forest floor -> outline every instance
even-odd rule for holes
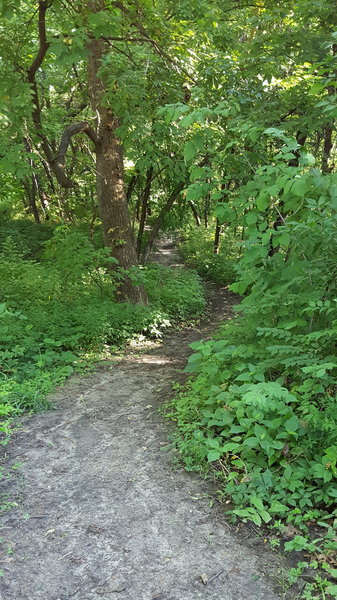
[[[191,342],[211,336],[222,320],[230,316],[234,297],[225,289],[215,292],[210,302],[207,320],[199,325],[169,332],[162,342],[129,349],[126,354],[115,361],[100,363],[95,372],[86,377],[74,376],[51,397],[55,410],[21,419],[21,426],[6,449],[5,501],[18,503],[4,513],[2,530],[3,554],[0,565],[3,575],[0,580],[0,600],[90,600],[102,598],[108,600],[275,600],[280,597],[275,590],[274,576],[280,566],[277,556],[266,549],[262,538],[250,539],[225,521],[222,508],[212,497],[212,486],[194,474],[188,473],[178,466],[168,441],[170,427],[159,414],[163,402],[172,395],[172,383],[185,379],[182,371],[191,352],[188,346]],[[166,242],[158,249],[159,261],[172,265],[180,260],[172,244]]]

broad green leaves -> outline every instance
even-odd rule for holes
[[[234,221],[236,216],[234,211],[232,207],[228,204],[222,203],[224,204],[219,204],[216,206],[214,211],[215,215],[221,224],[226,223],[230,223]]]

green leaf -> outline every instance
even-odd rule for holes
[[[324,83],[317,82],[313,84],[309,90],[309,94],[312,95],[318,94],[319,93],[325,89],[325,83]]]
[[[208,452],[207,456],[208,462],[213,462],[219,460],[219,459],[221,456],[221,452],[217,450],[212,450]]]
[[[255,437],[249,437],[244,440],[242,445],[245,446],[247,446],[251,448],[255,448],[259,446],[259,440]]]
[[[304,177],[301,178],[296,180],[295,181],[291,189],[291,192],[295,195],[302,198],[304,197],[309,188],[307,181],[308,180]]]
[[[235,381],[251,381],[252,377],[252,374],[249,372],[243,372],[235,378]]]
[[[290,509],[284,504],[283,504],[276,500],[271,502],[270,508],[269,510],[273,513],[277,514],[278,513],[283,513],[288,511]]]
[[[264,510],[264,506],[261,500],[258,496],[252,496],[250,499],[251,503],[260,511]]]
[[[259,196],[257,197],[256,202],[257,209],[262,212],[263,212],[269,207],[270,201],[270,197],[269,193],[265,192],[261,192]]]
[[[258,218],[256,213],[252,211],[250,211],[245,217],[246,223],[249,225],[251,225],[256,223]]]
[[[202,133],[198,133],[193,136],[192,140],[197,150],[202,151],[205,149],[205,139],[203,134]]]
[[[275,440],[271,443],[271,447],[278,450],[282,450],[284,447],[284,443],[283,443],[279,441]]]
[[[184,128],[188,128],[190,125],[194,123],[195,119],[194,111],[188,115],[184,116],[184,118],[180,121],[179,125]]]
[[[194,353],[188,357],[188,362],[191,363],[198,361],[202,358],[203,358],[203,354],[199,352],[195,353]]]
[[[334,597],[337,597],[337,585],[335,584],[329,584],[326,589],[326,592],[331,595],[332,599]]]
[[[230,442],[232,443],[228,443],[221,447],[224,452],[234,452],[239,448],[241,447],[241,444],[234,442]]]
[[[232,512],[237,515],[244,518],[246,517],[250,518],[252,513],[252,509],[234,509]]]
[[[207,192],[202,182],[197,182],[199,183],[194,183],[189,186],[186,191],[186,199],[188,202],[192,200],[198,200],[202,198]]]
[[[298,430],[299,426],[299,421],[296,415],[293,415],[291,418],[286,421],[284,425],[285,429],[288,433],[294,433]]]
[[[270,514],[265,510],[261,510],[260,513],[260,515],[265,523],[266,523],[270,522],[272,518]]]
[[[216,216],[221,224],[222,224],[226,222],[230,222],[228,223],[235,221],[236,216],[234,210],[227,204],[223,203],[217,205],[214,210]]]
[[[184,148],[183,152],[185,161],[189,162],[190,161],[194,159],[197,150],[193,142],[189,141],[187,141],[184,146]]]
[[[270,446],[270,441],[266,439],[260,439],[260,446],[266,453],[269,458],[273,456],[275,454],[272,452],[270,452],[271,444]]]
[[[199,179],[203,179],[204,180],[208,174],[204,167],[203,168],[197,165],[193,165],[191,169],[191,181],[195,181]]]
[[[300,161],[302,165],[306,165],[311,166],[315,165],[316,160],[314,156],[310,153],[301,153],[301,157]]]
[[[251,513],[250,519],[258,526],[260,526],[262,524],[262,520],[258,513],[253,513],[252,515]]]
[[[263,131],[264,134],[270,135],[277,138],[277,137],[281,138],[285,137],[284,136],[285,131],[277,128],[268,128]]]
[[[275,237],[275,242],[277,242],[277,245],[288,247],[290,243],[291,239],[290,234],[286,232],[284,232],[276,236]]]
[[[215,449],[219,449],[219,440],[217,439],[211,438],[207,438],[206,443],[207,441],[208,446]]]
[[[257,423],[256,423],[254,427],[254,431],[255,435],[257,438],[262,439],[266,436],[267,432],[265,428]]]

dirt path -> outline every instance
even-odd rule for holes
[[[0,566],[4,574],[0,582],[0,600],[116,600],[274,600],[278,598],[267,575],[276,560],[260,547],[249,548],[222,519],[220,509],[211,508],[207,485],[197,477],[172,467],[172,453],[168,451],[166,426],[157,411],[183,367],[190,352],[188,345],[194,340],[209,336],[219,321],[230,311],[231,297],[223,290],[213,307],[212,323],[170,334],[161,346],[152,348],[141,354],[133,352],[119,363],[102,367],[89,378],[73,378],[53,396],[56,410],[23,420],[23,428],[9,446],[11,464],[22,463],[17,475],[6,480],[8,496],[18,502],[17,507],[5,513],[2,534],[5,553]],[[172,248],[161,249],[172,257]]]

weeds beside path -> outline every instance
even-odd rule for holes
[[[233,297],[222,289],[213,301],[208,323],[171,333],[161,343],[140,351],[135,349],[119,361],[102,365],[94,374],[84,378],[74,377],[53,395],[54,411],[22,419],[22,429],[15,435],[6,451],[12,465],[22,465],[6,483],[8,497],[16,500],[17,506],[4,514],[1,600],[89,600],[97,598],[128,600],[277,600],[269,577],[275,566],[275,556],[247,547],[224,521],[215,507],[211,508],[206,485],[197,477],[173,468],[165,427],[158,411],[179,377],[189,354],[189,343],[208,337],[222,319],[229,315]]]

